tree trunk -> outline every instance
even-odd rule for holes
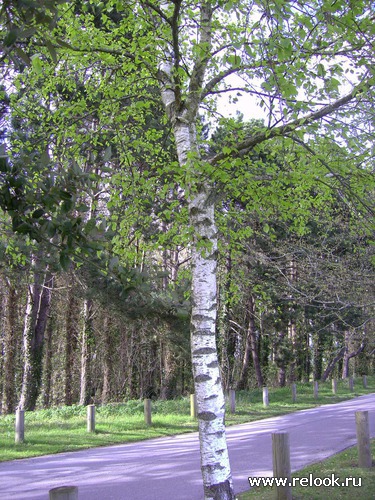
[[[234,499],[225,431],[225,403],[221,380],[217,351],[215,332],[216,328],[217,288],[216,279],[217,257],[217,232],[214,217],[214,200],[206,182],[192,188],[193,193],[188,201],[190,226],[194,231],[192,254],[192,292],[191,345],[193,373],[198,412],[198,424],[200,440],[201,462],[205,500],[212,499],[230,500]],[[187,170],[196,168],[188,158],[189,153],[198,156],[198,152],[194,116],[189,124],[180,119],[174,120],[174,132],[180,166]],[[167,108],[169,95],[162,97]]]
[[[91,299],[85,299],[83,311],[83,326],[81,340],[81,366],[80,389],[80,396],[79,405],[88,405],[91,398],[90,375],[90,344],[92,339],[93,329],[92,322],[93,304]]]
[[[177,381],[176,364],[171,346],[169,344],[168,340],[166,341],[162,341],[161,350],[161,379],[160,398],[164,400],[173,399],[176,395],[176,387]]]
[[[14,413],[16,405],[15,372],[16,374],[16,354],[17,340],[16,335],[17,299],[17,291],[13,284],[7,281],[7,292],[5,295],[5,301],[4,305],[5,313],[4,338],[4,346],[3,350],[4,354],[3,377],[3,386],[2,409],[2,414],[9,414]]]
[[[113,362],[112,358],[113,354],[113,345],[112,347],[113,340],[111,337],[111,322],[107,312],[105,314],[103,322],[104,344],[103,374],[103,384],[101,400],[103,405],[109,402],[111,397],[111,378],[113,366]]]
[[[322,375],[323,357],[323,353],[324,349],[323,344],[323,339],[321,334],[315,334],[313,341],[313,351],[314,355],[313,362],[313,376],[315,381],[321,380]]]
[[[287,363],[286,358],[287,354],[285,334],[282,330],[281,332],[277,333],[277,338],[276,342],[277,342],[275,349],[275,361],[278,368],[278,383],[279,387],[284,387],[286,383],[286,365]]]
[[[295,382],[296,376],[297,354],[297,332],[295,314],[295,306],[292,295],[289,296],[290,303],[289,310],[288,333],[288,337],[290,344],[290,354],[291,358],[289,368],[289,382]],[[289,283],[293,286],[295,286],[297,281],[297,266],[294,255],[290,258],[288,269],[288,273]]]
[[[53,350],[52,343],[53,337],[53,333],[55,326],[55,318],[53,314],[49,321],[46,332],[45,345],[45,355],[44,380],[43,401],[43,405],[45,408],[49,408],[51,404],[51,390],[53,369],[52,360]]]
[[[249,317],[246,341],[245,349],[240,377],[237,386],[237,390],[243,390],[247,388],[247,379],[250,360],[250,356],[251,356],[255,370],[258,387],[262,387],[264,384],[258,353],[258,348],[256,335],[255,318],[255,303],[253,295],[250,293],[248,308],[248,313]]]
[[[349,377],[349,365],[350,359],[351,359],[357,356],[364,350],[365,344],[361,343],[360,347],[356,350],[351,352],[349,351],[350,345],[350,333],[345,331],[344,340],[345,343],[344,348],[343,364],[342,369],[342,379],[345,379]]]
[[[202,54],[209,53],[212,41],[212,22],[213,8],[211,2],[207,1],[200,6],[199,41],[201,52],[195,61],[190,80],[188,96],[181,101],[181,86],[170,55],[166,55],[166,61],[159,68],[159,79],[163,104],[173,129],[179,165],[193,182],[185,188],[188,192],[189,225],[193,233],[192,250],[192,285],[191,346],[193,373],[197,403],[202,473],[205,499],[233,500],[234,497],[225,431],[225,402],[220,373],[216,341],[217,287],[216,281],[217,261],[217,232],[214,215],[214,198],[212,189],[206,177],[202,180],[201,164],[195,125],[197,120],[203,82],[208,59]],[[179,33],[172,27],[177,38]]]
[[[23,335],[24,359],[23,378],[19,408],[26,410],[34,410],[40,390],[42,376],[44,335],[50,308],[51,296],[51,292],[53,284],[53,277],[46,266],[41,263],[42,254],[33,258],[34,276],[33,284],[29,288],[25,314],[24,331]]]
[[[69,406],[73,404],[73,374],[75,354],[77,343],[77,308],[76,291],[72,282],[68,294],[65,328],[65,381],[64,394],[65,404]]]
[[[217,289],[216,280],[217,254],[217,232],[215,224],[213,197],[204,184],[197,186],[196,194],[189,199],[189,209],[190,225],[194,232],[192,255],[192,305],[191,328],[191,345],[193,374],[197,401],[202,471],[205,499],[233,499],[231,475],[225,433],[225,403],[220,374],[215,334],[216,326]],[[180,165],[188,169],[193,167],[188,162],[187,153],[197,153],[195,126],[178,121],[174,128],[176,142]]]
[[[234,387],[235,379],[234,375],[235,359],[235,349],[236,343],[233,338],[231,324],[231,313],[229,305],[230,289],[232,277],[232,259],[231,255],[230,244],[228,244],[228,253],[226,259],[226,263],[225,278],[218,297],[218,317],[219,351],[219,355],[223,388],[227,392],[229,389]]]
[[[164,400],[171,399],[176,396],[176,386],[177,382],[176,363],[173,348],[167,334],[164,333],[166,327],[164,325],[160,325],[160,354],[159,352],[160,360],[160,398]],[[169,276],[169,268],[173,269],[173,265],[171,261],[170,254],[165,248],[163,254],[163,271],[165,274],[163,278],[163,290],[166,292],[170,284],[171,280],[176,277]],[[162,223],[163,232],[167,231],[166,223]]]
[[[321,378],[322,382],[326,381],[333,371],[338,361],[340,361],[344,356],[345,352],[345,348],[344,346],[328,364]]]
[[[192,297],[191,338],[193,373],[197,400],[198,418],[201,452],[201,462],[204,485],[205,499],[228,499],[233,498],[231,492],[231,476],[226,442],[224,421],[225,413],[225,404],[220,375],[215,336],[216,308],[216,254],[217,250],[216,229],[214,219],[214,209],[209,194],[202,189],[189,203],[191,226],[196,230],[195,243],[192,253]],[[200,249],[198,245],[203,241],[209,244],[206,249]]]

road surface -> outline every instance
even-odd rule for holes
[[[197,432],[173,437],[152,439],[147,441],[92,449],[0,463],[0,500],[48,500],[48,490],[55,487],[71,485],[78,486],[79,500],[203,500],[199,458],[199,446]],[[234,486],[237,493],[248,489],[248,476],[272,476],[272,457],[271,432],[289,432],[291,452],[291,464],[293,472],[311,463],[319,461],[356,443],[355,411],[368,410],[371,436],[375,438],[375,393],[337,404],[325,406],[228,428],[227,436]]]

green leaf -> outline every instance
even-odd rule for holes
[[[41,74],[43,71],[43,65],[39,55],[38,54],[34,54],[31,59],[32,65],[33,68],[36,74]]]
[[[60,255],[60,259],[59,257],[60,264],[63,270],[68,270],[70,263],[70,259],[69,255],[65,252],[62,252]]]
[[[46,40],[46,46],[48,49],[52,59],[55,64],[57,64],[57,55],[56,50],[52,43],[48,40]]]
[[[3,43],[6,47],[9,47],[15,43],[17,39],[17,35],[18,33],[16,29],[13,29],[8,32],[4,38]]]
[[[108,146],[105,151],[103,157],[104,162],[108,162],[111,159],[112,155],[112,150],[111,146]]]
[[[33,212],[32,217],[32,218],[37,219],[38,219],[43,216],[45,212],[44,209],[40,208],[38,209],[37,209]]]
[[[317,72],[318,76],[323,77],[326,75],[326,70],[323,64],[319,63],[317,66]]]

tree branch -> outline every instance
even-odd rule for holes
[[[179,74],[179,70],[181,58],[180,52],[179,33],[179,27],[178,23],[180,12],[182,0],[176,0],[174,3],[174,9],[173,14],[170,20],[170,24],[172,32],[172,40],[174,59],[174,65],[175,73],[174,77],[175,85],[175,96],[177,109],[179,109],[181,105],[181,82]]]
[[[294,131],[299,128],[310,124],[332,113],[343,106],[347,104],[363,91],[371,87],[372,83],[366,82],[358,85],[348,94],[332,103],[325,106],[319,110],[308,115],[292,121],[286,124],[261,132],[249,137],[237,145],[236,149],[230,153],[219,153],[212,157],[207,161],[211,164],[215,164],[227,158],[227,157],[234,158],[250,151],[257,145],[265,141],[279,136],[283,136]]]
[[[199,36],[198,55],[194,65],[190,80],[189,91],[189,95],[187,101],[187,109],[191,108],[191,110],[195,113],[198,108],[201,97],[203,82],[206,69],[209,59],[212,40],[212,18],[213,12],[211,2],[207,0],[207,2],[202,3],[201,10]]]

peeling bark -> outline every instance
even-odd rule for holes
[[[217,232],[214,213],[214,201],[209,182],[200,183],[200,160],[195,126],[197,119],[206,67],[208,60],[203,54],[210,52],[212,32],[212,2],[203,2],[200,9],[199,40],[201,55],[196,58],[191,74],[187,96],[183,104],[180,99],[180,86],[171,57],[167,56],[164,64],[160,67],[159,76],[162,100],[168,117],[173,129],[179,164],[193,181],[188,189],[189,224],[194,234],[192,244],[192,291],[191,346],[193,373],[197,403],[201,458],[201,466],[205,499],[233,500],[234,496],[225,433],[225,403],[220,374],[216,342],[216,323],[217,295],[216,273],[217,265]],[[177,23],[172,24],[173,37],[178,40],[178,28]],[[175,62],[179,55],[174,52]]]

